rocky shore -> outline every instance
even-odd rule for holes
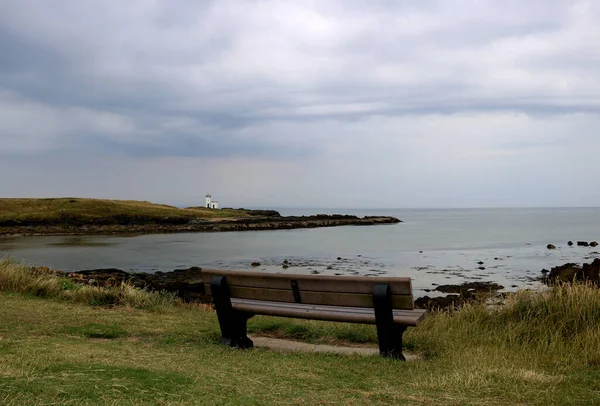
[[[32,267],[33,273],[41,273],[45,272],[68,278],[74,282],[79,284],[106,287],[116,286],[124,282],[128,283],[136,287],[153,291],[165,291],[174,293],[180,298],[187,302],[212,303],[211,297],[206,295],[205,288],[201,276],[201,268],[197,267],[193,267],[186,269],[180,269],[169,272],[157,272],[153,274],[143,273],[131,273],[115,268],[74,271],[67,271],[53,270],[46,267]]]
[[[143,273],[129,273],[116,268],[86,270],[67,272],[41,267],[33,268],[35,272],[51,272],[57,275],[70,278],[74,283],[106,287],[114,286],[123,282],[129,283],[136,287],[155,291],[165,291],[175,293],[178,297],[187,302],[206,303],[212,303],[212,298],[208,295],[202,282],[202,268],[194,267],[166,272],[157,272],[153,274]],[[433,310],[457,307],[465,304],[484,300],[498,295],[498,291],[505,287],[491,282],[469,282],[458,285],[440,285],[434,290],[444,293],[450,293],[445,296],[434,297],[424,296],[415,300],[415,307]]]
[[[98,269],[67,272],[41,267],[31,268],[36,272],[50,272],[70,279],[75,283],[107,287],[126,282],[140,288],[156,291],[166,291],[174,293],[185,302],[212,303],[211,297],[207,295],[202,280],[202,270],[199,266],[186,269],[179,269],[169,272],[157,272],[153,274],[143,273],[131,273],[116,269]],[[426,296],[420,297],[415,300],[415,307],[432,310],[449,309],[461,306],[465,304],[486,301],[490,299],[504,297],[507,293],[500,293],[504,286],[491,282],[467,282],[462,284],[450,285],[438,285],[433,290],[447,295],[434,297]],[[550,286],[559,283],[569,283],[575,280],[589,282],[600,286],[600,259],[595,259],[592,263],[580,265],[569,263],[547,270],[542,270],[542,281]]]
[[[550,270],[542,270],[543,275],[542,280],[549,285],[554,285],[560,283],[569,283],[574,281],[589,282],[594,284],[600,287],[600,259],[596,258],[590,263],[585,263],[581,266],[574,263],[568,263],[561,266],[555,267]]]
[[[113,235],[170,233],[189,232],[215,232],[311,228],[345,226],[363,226],[389,224],[395,224],[402,221],[394,217],[386,216],[369,216],[361,217],[350,215],[327,215],[323,214],[308,216],[280,216],[278,212],[265,211],[264,215],[260,214],[241,218],[192,219],[182,224],[156,223],[137,224],[133,221],[126,224],[79,224],[75,223],[53,224],[5,225],[0,227],[0,236],[25,235]]]

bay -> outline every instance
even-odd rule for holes
[[[470,281],[487,281],[500,283],[508,290],[538,286],[542,270],[569,262],[588,262],[600,256],[598,248],[567,246],[568,241],[591,241],[600,239],[600,208],[512,208],[490,209],[392,209],[382,210],[298,209],[280,208],[281,215],[339,214],[372,215],[391,215],[401,219],[404,223],[378,226],[355,226],[309,229],[208,233],[187,233],[132,236],[37,236],[0,238],[0,255],[18,258],[29,264],[47,266],[57,269],[72,270],[103,268],[117,268],[132,272],[168,271],[194,266],[222,269],[251,269],[251,262],[260,262],[258,269],[267,272],[311,273],[350,275],[391,275],[412,277],[416,297],[426,294],[437,285]],[[547,244],[556,244],[557,250],[547,250]],[[286,270],[282,265],[286,259],[290,265]]]

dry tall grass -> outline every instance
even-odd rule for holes
[[[545,291],[520,291],[508,297],[503,305],[492,308],[483,304],[468,305],[454,312],[442,312],[434,315],[421,326],[412,332],[415,342],[422,340],[430,344],[425,346],[434,353],[445,352],[461,352],[466,347],[482,346],[493,351],[515,351],[537,362],[558,363],[562,365],[600,365],[600,288],[590,283],[560,284]]]
[[[174,294],[166,292],[152,292],[140,289],[124,283],[114,287],[102,287],[77,284],[67,278],[47,272],[38,272],[11,259],[0,259],[0,291],[14,292],[50,298],[56,298],[68,301],[93,305],[120,305],[138,308],[150,309],[174,305],[179,301]]]

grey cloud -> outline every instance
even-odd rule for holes
[[[479,184],[483,181],[460,169],[465,161],[478,163],[473,172],[492,171],[500,184],[504,163],[491,167],[477,155],[513,160],[516,151],[528,151],[527,161],[518,161],[521,166],[549,167],[552,163],[537,156],[539,147],[562,148],[575,156],[585,148],[580,140],[594,144],[591,133],[600,113],[600,27],[600,3],[592,1],[535,0],[531,1],[330,1],[325,2],[241,1],[157,1],[153,2],[6,0],[0,4],[0,157],[67,157],[71,155],[147,159],[222,159],[220,170],[235,160],[238,170],[265,176],[268,171],[252,160],[273,161],[273,179],[264,179],[264,186],[283,187],[276,178],[295,162],[313,169],[290,169],[289,176],[301,181],[303,176],[333,180],[342,178],[358,162],[369,167],[351,178],[376,190],[390,190],[390,186],[373,180],[393,172],[392,178],[409,188],[416,186],[398,174],[426,164],[420,184],[440,189],[447,187],[436,178],[452,169]],[[453,169],[445,166],[446,158],[437,148],[452,152]]]

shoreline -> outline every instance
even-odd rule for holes
[[[240,218],[196,219],[184,224],[60,224],[16,225],[0,227],[0,236],[48,236],[81,235],[126,235],[159,234],[201,232],[255,231],[264,230],[281,230],[349,226],[369,226],[401,223],[403,221],[391,216],[371,216],[359,217],[351,215],[321,215],[280,217],[276,216],[257,216]]]
[[[202,273],[205,268],[195,266],[189,268],[163,272],[159,271],[154,273],[134,272],[128,272],[115,268],[107,268],[70,271],[64,271],[43,267],[31,267],[35,272],[50,273],[67,278],[77,283],[105,287],[117,286],[123,283],[129,283],[138,288],[154,291],[167,291],[173,293],[186,302],[204,303],[211,304],[212,299],[205,289],[202,279]],[[468,281],[463,283],[439,285],[431,291],[434,295],[415,296],[415,307],[432,310],[437,309],[451,309],[466,304],[503,298],[511,292],[503,292],[505,286],[489,281]],[[600,258],[580,266],[572,263],[567,263],[561,266],[553,267],[551,271],[541,270],[538,277],[539,282],[546,286],[551,286],[564,283],[570,283],[574,280],[583,281],[591,284],[600,287]]]

